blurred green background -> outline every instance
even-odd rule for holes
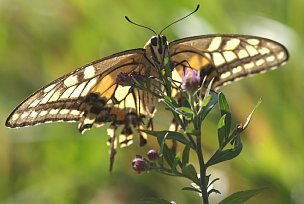
[[[152,1],[118,0],[114,1],[96,0],[43,0],[0,0],[0,180],[0,203],[8,204],[17,203],[33,204],[48,203],[87,203],[91,204],[104,203],[114,204],[137,203],[141,198],[155,196],[182,203],[200,203],[199,198],[194,193],[181,191],[182,186],[188,185],[187,181],[150,173],[137,174],[131,168],[131,162],[136,154],[143,154],[156,143],[150,142],[146,148],[139,148],[135,142],[130,148],[119,149],[113,173],[108,173],[108,148],[106,144],[107,138],[105,128],[94,128],[83,135],[78,134],[77,123],[57,123],[19,129],[8,129],[4,127],[5,119],[15,106],[34,91],[60,76],[94,60],[116,52],[143,46],[152,34],[150,31],[136,27],[125,21],[124,16],[128,15],[134,21],[152,28],[158,31],[171,22],[193,10],[199,2],[202,8],[193,16],[169,28],[164,32],[169,40],[196,35],[214,33],[227,33],[250,34],[271,38],[282,43],[289,49],[291,58],[288,64],[281,69],[237,82],[222,89],[231,105],[235,123],[244,121],[259,98],[263,97],[263,102],[243,136],[244,149],[241,155],[231,162],[226,162],[211,169],[212,177],[221,177],[215,187],[222,191],[222,195],[211,197],[214,203],[233,192],[252,188],[269,187],[265,191],[247,203],[267,203],[271,204],[304,203],[304,139],[303,130],[304,108],[303,52],[304,26],[304,0],[257,0],[253,1],[231,0],[194,1],[180,0]],[[206,122],[204,129],[204,141],[206,152],[209,155],[216,146],[218,112],[216,108]],[[166,116],[159,112],[155,119],[156,129],[166,129],[169,122],[164,120]]]

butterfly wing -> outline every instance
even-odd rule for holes
[[[117,75],[121,72],[130,73],[134,71],[144,69],[144,49],[134,49],[109,56],[93,62],[61,77],[40,89],[26,99],[11,113],[6,122],[6,126],[12,128],[36,125],[40,123],[62,121],[80,121],[79,128],[81,132],[89,126],[91,127],[97,118],[92,118],[92,111],[97,117],[96,111],[102,112],[108,116],[103,115],[98,118],[98,125],[111,120],[120,121],[124,120],[127,113],[131,112],[136,115],[140,114],[145,115],[144,108],[140,109],[139,104],[139,93],[132,92],[117,85],[116,80]]]
[[[213,88],[219,87],[231,82],[242,78],[251,75],[266,72],[264,71],[272,70],[284,64],[288,59],[288,52],[286,48],[277,42],[264,38],[245,35],[201,35],[203,36],[198,36],[186,38],[174,41],[169,44],[170,59],[176,67],[173,76],[176,80],[181,81],[182,72],[187,66],[200,71],[202,78],[207,76],[207,81],[210,81],[214,77]]]

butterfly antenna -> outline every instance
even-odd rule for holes
[[[200,5],[198,4],[195,10],[190,13],[187,15],[171,23],[162,30],[161,30],[160,34],[169,27],[174,24],[188,17],[196,12],[197,12],[198,8],[199,10]]]
[[[133,24],[140,27],[145,28],[151,31],[156,35],[158,34],[152,29],[146,26],[145,26],[135,23],[132,21],[126,16],[125,15],[125,19],[132,24]]]

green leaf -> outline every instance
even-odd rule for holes
[[[159,100],[164,103],[165,103],[166,106],[172,111],[178,114],[183,116],[184,117],[188,120],[190,120],[192,116],[192,114],[190,114],[184,111],[180,111],[178,107],[178,106],[174,100],[171,100],[171,97],[170,100],[166,99],[170,97],[165,97]]]
[[[183,188],[182,189],[182,190],[193,191],[199,193],[200,193],[202,192],[198,189],[191,187],[185,187]]]
[[[242,204],[246,201],[252,197],[256,195],[265,189],[266,188],[261,188],[263,189],[257,189],[242,191],[234,193],[220,202],[219,204]]]
[[[214,78],[212,78],[208,85],[208,86],[204,94],[203,93],[204,89],[201,89],[200,96],[204,95],[204,97],[202,101],[203,105],[206,99],[210,94],[211,88],[212,88],[212,84],[214,80]],[[205,81],[207,78],[206,76],[203,80],[203,83],[205,83]]]
[[[176,169],[177,166],[180,162],[181,157],[181,153],[180,152],[176,154],[174,159],[172,169]]]
[[[248,126],[251,119],[253,115],[253,114],[260,104],[261,104],[262,100],[260,98],[259,100],[250,114],[247,118],[242,128],[243,130],[246,129],[247,125]]]
[[[218,140],[220,149],[222,149],[223,145],[223,144],[225,141],[225,140],[228,136],[225,134],[227,133],[226,130],[226,123],[225,125],[226,120],[224,119],[226,119],[226,115],[223,115],[219,121],[218,124]]]
[[[157,198],[145,198],[141,200],[141,203],[150,204],[171,204],[174,203],[163,199]]]
[[[173,139],[178,141],[182,143],[182,144],[189,145],[194,149],[195,148],[191,145],[190,141],[188,141],[182,133],[173,131],[154,131],[144,130],[140,130],[144,132],[145,132],[150,135],[153,136],[157,137],[158,138],[163,138],[166,134],[166,139]]]
[[[189,109],[191,108],[185,107],[180,107],[176,109],[179,111],[180,111],[193,115],[193,110]]]
[[[205,99],[209,99],[207,98],[210,97],[210,99],[207,104],[203,106],[201,110],[198,112],[200,113],[198,113],[201,119],[202,122],[204,119],[214,106],[218,101],[218,97],[217,93],[216,93],[212,91],[211,91],[209,96]]]
[[[175,155],[173,153],[168,147],[165,143],[165,138],[161,139],[163,138],[158,137],[157,139],[159,144],[161,148],[161,154],[165,159],[170,167],[173,169],[175,169],[174,164]]]
[[[182,156],[182,165],[183,167],[187,165],[189,161],[189,155],[190,149],[190,145],[186,145],[184,148]]]
[[[209,187],[217,181],[221,180],[218,178],[216,178],[214,179],[209,183],[207,187]]]
[[[215,189],[212,189],[208,191],[208,196],[213,193],[220,194],[222,193],[220,191]]]
[[[229,105],[223,93],[221,93],[223,92],[219,93],[219,98],[218,100],[221,113],[222,117],[224,115],[226,115],[225,120],[225,137],[226,139],[229,135],[231,126],[231,110]]]
[[[198,185],[200,185],[199,179],[198,179],[196,170],[195,169],[193,165],[192,164],[188,164],[182,168],[182,172],[185,176]]]
[[[220,150],[216,151],[216,153],[210,158],[206,164],[206,167],[208,167],[224,161],[230,160],[234,158],[239,155],[242,150],[242,145],[240,137],[240,135],[237,135],[235,139],[234,148],[229,149],[225,150]]]

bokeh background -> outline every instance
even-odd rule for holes
[[[78,134],[77,123],[57,123],[19,129],[8,129],[4,127],[5,119],[15,106],[34,91],[47,83],[68,72],[89,62],[116,52],[143,46],[152,34],[150,31],[134,26],[124,20],[125,14],[137,22],[150,27],[158,31],[171,22],[193,10],[199,2],[202,8],[195,14],[164,31],[169,40],[196,35],[215,33],[227,33],[250,34],[271,38],[282,43],[289,49],[291,57],[287,65],[275,71],[243,80],[227,86],[222,89],[231,105],[235,124],[244,120],[260,97],[263,101],[250,125],[243,135],[244,149],[240,156],[234,160],[216,166],[208,172],[222,179],[214,186],[223,192],[221,196],[214,196],[211,201],[215,203],[232,192],[261,187],[269,187],[247,203],[296,204],[304,203],[304,139],[303,130],[304,108],[304,81],[303,44],[304,34],[304,0],[257,0],[253,1],[231,0],[194,1],[182,0],[151,1],[121,0],[112,1],[98,0],[43,0],[0,0],[0,167],[0,203],[7,204],[20,203],[27,204],[54,203],[58,204],[79,203],[95,204],[100,203],[118,204],[137,203],[141,198],[155,196],[182,203],[200,203],[200,199],[194,193],[181,191],[182,187],[189,185],[187,181],[170,177],[169,178],[153,173],[144,173],[139,175],[131,169],[131,161],[136,154],[144,154],[150,148],[157,145],[152,141],[146,148],[139,148],[135,142],[130,148],[119,149],[113,173],[108,173],[108,148],[106,144],[107,138],[105,128],[94,128],[83,135]],[[209,156],[216,146],[218,111],[215,107],[204,126],[204,147]],[[159,111],[156,117],[156,129],[166,129],[170,120],[164,112]]]

